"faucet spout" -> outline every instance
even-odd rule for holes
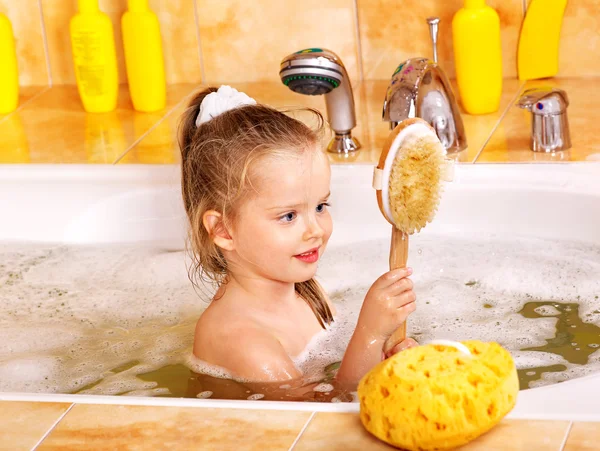
[[[438,64],[426,58],[411,58],[399,65],[393,75],[387,90],[383,106],[383,120],[390,122],[390,130],[404,119],[418,117],[428,122],[435,130],[441,142],[448,153],[458,152],[467,148],[467,142],[461,115],[449,82],[445,74]]]

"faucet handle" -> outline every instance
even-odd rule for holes
[[[565,91],[557,88],[535,88],[524,91],[516,105],[531,112],[533,117],[532,124],[530,146],[533,151],[538,152],[554,152],[569,149],[571,144],[569,125],[567,115],[567,108],[569,104],[568,98]]]
[[[426,20],[429,25],[431,40],[432,38],[433,50],[433,60],[436,64],[438,61],[437,48],[438,26],[441,18],[433,16],[434,17],[428,17]]]
[[[525,109],[537,115],[545,115],[560,114],[567,111],[566,110],[569,104],[568,98],[566,93],[564,90],[556,88],[534,88],[524,91],[517,103],[517,107]]]

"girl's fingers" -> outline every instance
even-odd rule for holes
[[[416,294],[411,290],[409,291],[405,291],[398,295],[391,297],[391,305],[398,309],[399,309],[407,305],[416,301]]]
[[[393,355],[400,352],[410,348],[418,346],[418,344],[414,339],[410,338],[407,338],[394,347],[391,351],[387,353],[386,357],[388,358]]]
[[[408,278],[403,278],[398,280],[392,284],[386,289],[391,296],[396,296],[402,293],[407,291],[412,290],[413,286],[412,280]]]
[[[383,288],[388,287],[392,285],[398,281],[407,277],[413,273],[412,268],[399,268],[390,271],[382,275],[375,283],[379,288]]]

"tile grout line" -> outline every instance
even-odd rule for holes
[[[502,114],[493,128],[477,154],[471,163],[476,163],[479,158],[495,132],[510,110],[514,105],[515,100],[518,98],[521,93],[522,88],[525,86],[525,81],[519,85],[516,95],[510,100],[510,101],[506,109]]]
[[[72,403],[68,408],[55,422],[48,430],[40,439],[31,449],[31,451],[35,451],[48,436],[56,427],[75,405],[75,403]]]
[[[290,447],[288,451],[293,451],[294,447],[295,448],[303,434],[311,422],[314,417],[317,413],[315,410],[308,419],[294,441]]]
[[[359,77],[360,83],[364,81],[363,61],[362,50],[362,46],[360,34],[360,27],[358,7],[358,0],[354,0],[355,25],[355,29],[357,48],[358,53],[357,58],[359,73]]]
[[[192,0],[194,4],[194,13],[196,28],[196,33],[198,49],[198,53],[202,83],[207,83],[205,69],[204,62],[201,45],[201,39],[199,19],[197,0]]]
[[[183,97],[183,99],[178,102],[170,109],[166,112],[160,120],[159,120],[129,146],[111,165],[115,165],[125,157],[129,151],[130,151],[137,145],[153,131],[177,109],[181,104],[187,100],[192,93],[189,93]]]
[[[43,11],[42,0],[38,0],[39,10],[40,13],[41,29],[43,36],[43,40],[45,55],[46,62],[48,74],[48,86],[51,87],[53,86],[53,82],[51,68],[49,52],[48,40],[44,18]]]
[[[7,119],[11,115],[16,113],[23,109],[26,105],[30,103],[51,89],[50,86],[45,86],[42,90],[26,101],[18,106],[17,109],[9,113],[0,119],[0,123]]]
[[[565,448],[571,431],[573,426],[573,421],[571,421],[568,426],[566,431],[565,436],[558,451],[564,451]]]

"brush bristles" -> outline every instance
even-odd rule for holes
[[[408,136],[397,153],[391,169],[389,181],[389,202],[395,224],[398,229],[409,234],[420,231],[425,225],[433,220],[439,204],[442,187],[442,169],[445,161],[443,147],[435,135],[431,134]]]

